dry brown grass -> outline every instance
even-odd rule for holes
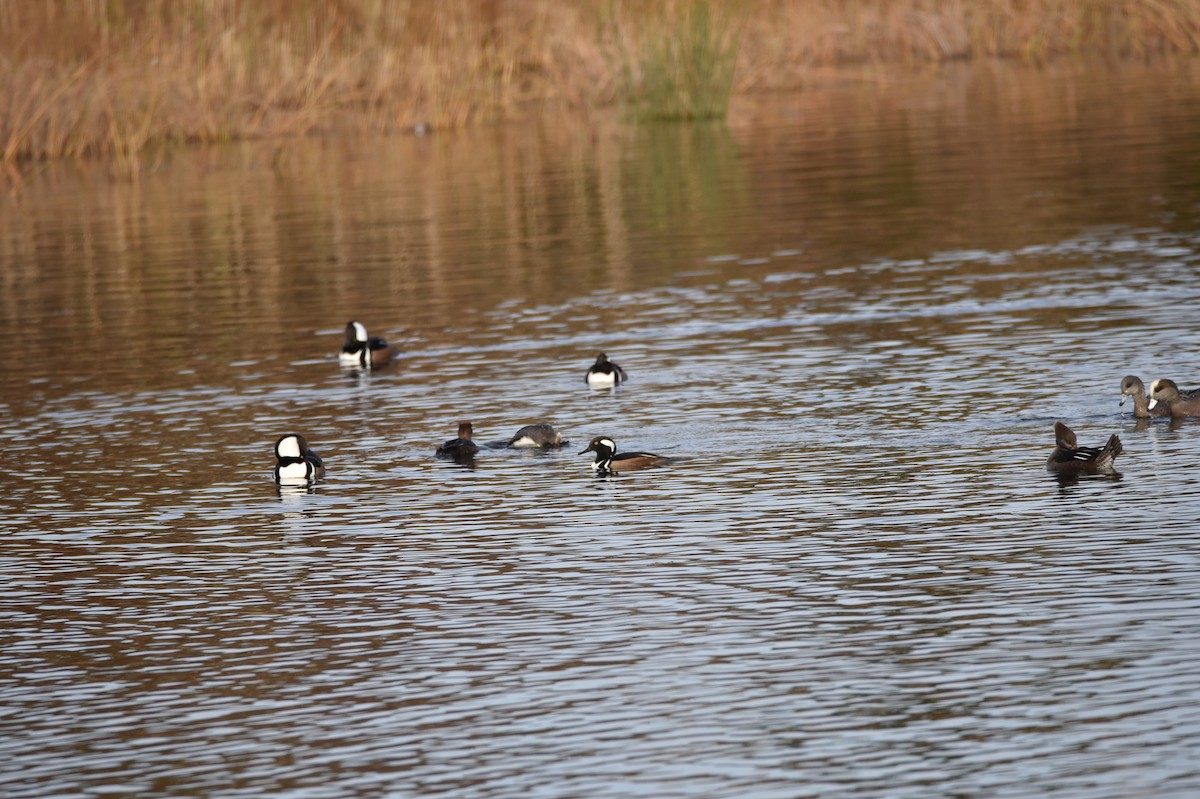
[[[1195,54],[1200,48],[1200,3],[1195,0],[894,0],[827,0],[817,3],[798,3],[787,0],[767,0],[752,17],[745,37],[759,45],[743,47],[744,60],[739,69],[739,88],[762,87],[775,88],[802,85],[813,68],[852,64],[888,64],[909,65],[988,57],[1013,59],[1036,65],[1064,56],[1086,54],[1139,59]]]
[[[803,87],[817,70],[848,64],[918,64],[991,55],[1037,63],[1081,51],[1136,59],[1195,53],[1200,43],[1200,0],[752,0],[748,4],[729,0],[562,0],[151,0],[42,0],[0,3],[0,145],[4,162],[107,155],[132,173],[148,149],[162,144],[302,135],[317,130],[389,131],[422,126],[445,128],[513,115],[530,103],[592,108],[645,97],[657,59],[677,57],[661,45],[686,31],[698,3],[710,6],[719,20],[736,20],[737,41],[728,41],[728,25],[710,35],[726,38],[699,43],[699,53],[737,55],[733,92]]]

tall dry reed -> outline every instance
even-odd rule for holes
[[[513,115],[532,103],[594,108],[623,102],[641,117],[720,116],[729,93],[804,87],[816,70],[851,63],[904,65],[988,56],[1040,62],[1076,52],[1140,58],[1196,53],[1200,39],[1200,0],[748,0],[581,0],[572,3],[555,0],[324,0],[17,0],[0,4],[0,157],[9,164],[44,158],[109,157],[133,172],[149,148],[175,143],[288,136],[331,130],[387,131],[418,126],[445,128]]]

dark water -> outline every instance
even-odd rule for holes
[[[0,220],[0,436],[7,459],[0,505],[0,796],[533,797],[1193,797],[1200,791],[1200,422],[1135,422],[1117,403],[1123,374],[1200,384],[1200,82],[1189,72],[1091,69],[1039,72],[980,70],[745,102],[727,126],[640,127],[555,117],[505,128],[417,139],[300,141],[171,156],[135,184],[110,181],[103,168],[48,168],[7,199]],[[487,441],[542,419],[558,425],[573,445],[551,454],[487,450],[470,469],[431,457],[464,419]],[[1059,418],[1091,445],[1120,434],[1119,476],[1059,482],[1043,470]],[[313,492],[277,490],[269,480],[274,438],[302,431],[330,468]],[[596,434],[678,459],[656,471],[597,480],[578,451]],[[351,317],[402,347],[400,365],[368,376],[341,371],[334,356]],[[632,377],[614,393],[587,390],[582,373],[602,349]]]

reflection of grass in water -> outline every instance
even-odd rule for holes
[[[742,34],[744,14],[737,14],[737,6],[721,5],[708,0],[669,4],[663,11],[644,20],[632,49],[622,46],[620,70],[625,94],[636,117],[642,119],[710,119],[725,117],[734,82],[734,73]]]
[[[665,236],[684,229],[696,231],[703,238],[712,238],[703,247],[714,252],[724,252],[729,243],[725,239],[728,233],[727,221],[732,209],[747,206],[747,188],[733,137],[723,122],[690,124],[666,124],[646,126],[639,130],[637,146],[641,156],[636,164],[629,164],[641,173],[628,175],[630,185],[644,185],[645,196],[636,215],[630,214],[631,226]]]

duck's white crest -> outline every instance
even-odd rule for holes
[[[285,437],[279,441],[276,450],[277,456],[283,458],[298,458],[302,456],[300,448],[299,440],[295,435]],[[303,464],[299,464],[303,472]]]

